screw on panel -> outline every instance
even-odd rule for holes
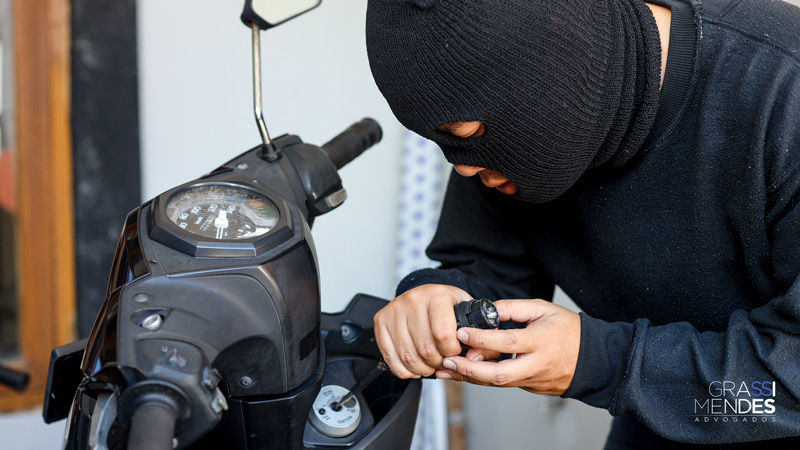
[[[350,343],[356,340],[360,335],[362,331],[360,327],[352,325],[353,324],[343,323],[340,327],[341,336],[345,343]]]
[[[148,294],[142,293],[138,293],[133,296],[133,300],[140,303],[143,303],[149,300],[150,296]]]
[[[248,387],[248,386],[252,385],[253,381],[254,380],[250,377],[248,376],[244,376],[239,379],[239,384],[244,387]]]
[[[181,369],[186,367],[187,363],[187,359],[178,353],[177,349],[172,349],[172,350],[166,360],[166,363],[172,367]]]
[[[242,162],[243,163],[239,163],[236,167],[240,170],[245,170],[250,166],[246,163]]]

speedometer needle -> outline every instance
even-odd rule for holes
[[[227,211],[223,210],[219,212],[218,217],[214,220],[214,224],[217,229],[216,234],[216,239],[222,239],[224,234],[224,230],[228,227]]]

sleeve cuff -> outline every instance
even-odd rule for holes
[[[438,284],[454,286],[470,293],[470,287],[467,278],[462,272],[455,270],[446,270],[430,268],[425,268],[413,272],[406,276],[398,285],[395,296],[399,296],[407,291],[419,286],[427,284]]]
[[[634,324],[619,322],[610,323],[581,313],[581,335],[579,355],[576,370],[571,385],[561,397],[577,399],[592,406],[608,409],[612,402],[614,395],[625,378],[628,355],[632,344],[634,329]]]

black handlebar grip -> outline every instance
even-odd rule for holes
[[[172,450],[177,416],[177,412],[166,402],[151,401],[140,404],[132,416],[127,450]]]
[[[365,118],[354,124],[322,146],[322,148],[327,153],[338,170],[382,139],[382,131],[380,126],[377,121],[371,118]]]
[[[0,366],[0,384],[6,385],[20,392],[26,389],[29,381],[29,375],[26,373],[20,372]]]

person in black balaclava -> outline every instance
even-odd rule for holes
[[[400,121],[408,128],[440,144],[447,159],[454,164],[482,167],[504,174],[516,184],[518,199],[540,203],[553,199],[568,189],[587,168],[603,165],[616,166],[625,163],[642,144],[654,120],[658,101],[661,62],[658,29],[646,4],[620,1],[522,2],[414,0],[373,3],[368,12],[367,42],[374,78]],[[437,128],[444,123],[478,121],[486,125],[486,134],[471,140],[459,139]]]
[[[714,448],[800,448],[800,194],[800,8],[771,0],[721,0],[702,5],[698,0],[409,0],[368,0],[366,34],[367,51],[374,80],[402,125],[438,144],[459,175],[451,176],[438,228],[427,254],[442,266],[410,273],[398,286],[397,298],[375,316],[376,340],[388,366],[401,379],[428,375],[572,398],[608,410],[615,418],[606,448]],[[500,330],[456,329],[453,305],[468,298],[494,298],[505,327]],[[583,310],[579,315],[551,303],[555,285],[564,290]],[[471,348],[460,357],[461,343]]]

